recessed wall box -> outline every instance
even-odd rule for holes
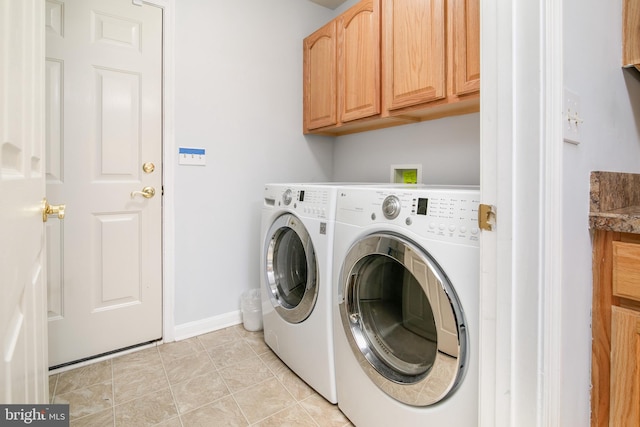
[[[406,165],[391,165],[390,174],[390,183],[415,184],[422,183],[422,164],[408,164]]]

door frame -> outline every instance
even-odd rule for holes
[[[175,147],[175,79],[174,67],[175,49],[175,0],[145,0],[143,3],[153,6],[160,7],[163,11],[163,24],[162,77],[163,81],[162,118],[162,161],[163,167],[162,190],[162,284],[163,288],[162,317],[162,342],[171,342],[175,340],[175,320],[174,315],[175,293],[175,168],[177,162],[177,151]],[[134,4],[140,0],[132,0]]]
[[[563,418],[561,372],[563,365],[570,362],[562,359],[562,336],[566,331],[562,323],[562,129],[563,49],[562,2],[546,0],[539,2],[481,1],[481,201],[496,207],[496,224],[493,231],[484,231],[481,241],[480,330],[480,357],[479,420],[481,426],[560,426]]]

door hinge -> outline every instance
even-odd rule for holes
[[[132,3],[135,5],[139,6],[143,6],[143,0],[132,0]]]
[[[480,229],[489,231],[493,231],[493,227],[496,223],[496,214],[495,207],[491,205],[481,204],[480,203],[478,213],[478,225]]]

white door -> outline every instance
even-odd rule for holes
[[[50,367],[159,339],[162,335],[161,231],[162,161],[162,68],[162,9],[150,5],[136,6],[129,0],[46,0],[47,158],[47,194],[50,200],[65,200],[68,207],[64,223],[51,221],[47,228],[48,250],[49,351]],[[144,187],[156,193],[142,194]]]
[[[0,363],[0,403],[48,403],[47,340],[44,233],[41,205],[45,192],[44,173],[44,86],[43,73],[44,65],[43,26],[43,11],[40,0],[0,0],[0,15],[3,19],[0,48],[0,307],[0,336],[2,340],[2,351]]]

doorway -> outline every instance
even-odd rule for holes
[[[155,5],[133,3],[129,0],[67,0],[63,2],[50,0],[46,2],[47,52],[46,70],[47,88],[47,194],[50,199],[68,206],[64,223],[52,222],[47,226],[49,335],[49,366],[55,367],[162,339],[162,204],[163,182],[162,66],[163,10]]]

